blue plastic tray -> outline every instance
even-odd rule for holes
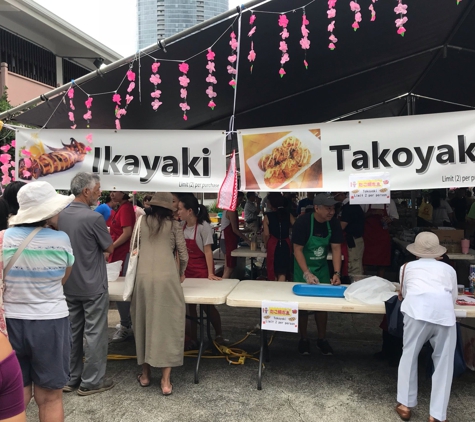
[[[319,284],[320,285],[298,284],[293,286],[293,290],[294,294],[301,296],[331,297],[342,298],[344,297],[344,293],[347,287],[345,286],[338,286]]]

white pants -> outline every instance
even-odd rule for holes
[[[429,341],[434,350],[432,357],[435,369],[432,378],[432,386],[430,404],[430,416],[441,421],[445,421],[453,376],[455,347],[457,337],[456,326],[444,326],[414,319],[404,314],[403,354],[399,364],[398,374],[397,401],[407,407],[415,407],[417,403],[418,373],[418,356],[425,342]]]

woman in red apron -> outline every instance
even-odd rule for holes
[[[184,223],[183,227],[189,258],[188,264],[185,273],[185,278],[206,278],[212,280],[220,280],[222,279],[214,275],[214,263],[211,245],[213,244],[213,234],[207,209],[204,205],[199,205],[198,200],[191,194],[187,194],[179,197],[178,214],[180,218]],[[223,342],[220,315],[215,306],[209,306],[209,317],[216,334],[215,340],[218,342]],[[189,334],[193,342],[197,343],[197,323],[196,325],[197,312],[196,305],[189,303],[187,313],[192,318],[191,329]]]
[[[264,235],[264,240],[267,250],[267,279],[271,281],[285,281],[290,276],[291,262],[291,245],[289,235],[290,228],[296,220],[284,206],[284,197],[279,192],[270,192],[267,196],[271,211],[265,214],[263,223]]]
[[[230,276],[237,264],[237,257],[232,257],[231,252],[236,249],[237,249],[239,240],[240,239],[245,242],[249,243],[248,239],[243,232],[240,231],[238,214],[237,210],[233,211],[225,210],[223,213],[221,221],[221,235],[220,246],[225,256],[225,266],[223,274],[223,279],[231,278]],[[244,196],[244,192],[238,192],[237,201],[238,206],[242,203]]]
[[[365,247],[363,257],[363,266],[378,266],[378,275],[383,278],[384,272],[384,267],[391,265],[391,240],[389,232],[389,226],[390,220],[385,203],[384,209],[374,209],[370,204],[366,214],[365,226],[363,238]]]

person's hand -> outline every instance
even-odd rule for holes
[[[180,283],[183,283],[185,279],[185,275],[184,274],[180,276]]]
[[[106,261],[110,260],[109,259],[110,253],[106,252],[103,253],[105,260]]]
[[[331,284],[336,286],[341,284],[340,276],[336,273],[335,273],[332,278],[331,283]]]
[[[304,278],[308,285],[309,284],[320,284],[318,277],[313,274],[309,271],[305,271],[303,275]]]
[[[212,273],[209,273],[208,278],[210,280],[221,280],[223,279],[217,276]]]

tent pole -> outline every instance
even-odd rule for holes
[[[217,23],[245,10],[253,7],[262,3],[266,3],[270,0],[251,0],[245,4],[229,10],[172,36],[163,40],[158,40],[157,43],[138,51],[136,54],[128,56],[94,71],[74,80],[74,85],[79,85],[99,76],[102,76],[124,65],[134,61],[136,57],[145,54],[149,54],[158,50],[165,50],[165,47],[170,44]],[[6,120],[13,115],[23,111],[41,102],[44,102],[68,90],[73,85],[72,81],[39,96],[16,107],[14,107],[0,114],[0,120]]]

